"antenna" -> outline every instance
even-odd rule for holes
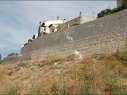
[[[39,23],[38,34],[40,32],[41,24],[41,20]]]
[[[57,16],[57,20],[59,20],[59,18],[61,17]]]
[[[41,21],[40,20],[39,25],[41,25]]]
[[[82,16],[82,12],[80,10],[79,16],[81,17]]]

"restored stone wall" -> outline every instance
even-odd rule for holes
[[[41,38],[39,38],[35,40],[27,46],[23,47],[21,52],[24,57],[26,58],[26,57],[30,58],[32,56],[43,56],[49,53],[62,52],[66,53],[67,52],[71,53],[75,51],[76,50],[83,52],[83,53],[88,52],[99,52],[103,50],[114,51],[118,50],[116,49],[118,48],[126,42],[127,38],[127,10],[123,10],[123,11],[98,19],[94,21],[90,22],[80,25],[67,29],[66,30],[62,32],[58,32],[47,35]]]

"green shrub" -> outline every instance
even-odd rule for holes
[[[66,88],[66,86],[63,86],[63,87],[62,86],[60,87],[58,85],[54,84],[52,85],[52,87],[50,88],[51,95],[70,95],[67,88]],[[62,88],[61,88],[62,87]]]
[[[107,90],[110,94],[111,95],[127,95],[127,91],[125,87],[124,87],[119,83],[117,82],[119,81],[114,80],[110,80],[109,82],[108,80],[107,86]]]
[[[32,89],[30,93],[30,95],[48,95],[48,93],[47,92],[42,90],[42,89],[37,87],[37,88]]]
[[[8,57],[14,56],[18,56],[18,53],[12,53],[8,54]]]
[[[111,9],[107,9],[103,10],[100,12],[99,12],[97,16],[98,18],[103,17],[107,15],[110,15],[114,13],[118,12],[127,8],[127,6],[122,6],[117,8]]]
[[[0,64],[4,63],[2,62],[4,61],[0,60]]]
[[[99,54],[95,53],[92,55],[92,58],[94,58],[98,60],[103,60],[106,56],[106,54],[102,53]]]
[[[7,90],[7,92],[6,90],[7,95],[20,95],[20,90],[18,86],[16,85],[12,86],[10,86]]]
[[[119,58],[119,60],[123,63],[127,63],[127,46],[125,45],[122,49],[121,47],[117,53],[116,52],[117,58]]]
[[[94,95],[90,87],[86,86],[82,86],[84,87],[81,87],[80,91],[80,95]]]

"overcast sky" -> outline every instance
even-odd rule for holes
[[[5,56],[9,53],[14,52],[20,52],[20,50],[23,45],[28,39],[32,37],[32,35],[36,33],[38,29],[38,27],[39,21],[43,21],[49,19],[56,19],[57,16],[60,16],[61,18],[70,19],[78,16],[80,11],[82,12],[82,15],[87,16],[96,16],[97,13],[103,9],[116,7],[116,2],[112,0],[107,1],[109,0],[101,1],[102,0],[97,1],[93,0],[94,1],[0,1],[0,53],[4,56]]]

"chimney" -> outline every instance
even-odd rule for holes
[[[57,16],[57,20],[61,19],[59,18],[61,17]]]
[[[82,15],[82,12],[80,10],[79,17],[83,16]]]

